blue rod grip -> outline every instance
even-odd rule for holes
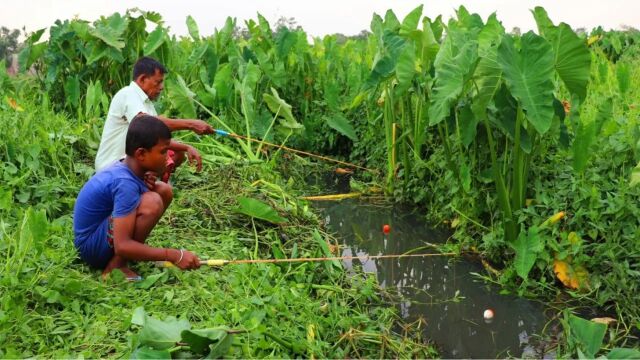
[[[230,135],[229,132],[222,130],[216,129],[215,132],[218,135],[224,136],[228,136]]]

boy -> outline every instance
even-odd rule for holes
[[[167,183],[145,180],[146,172],[164,173],[172,133],[163,122],[150,115],[140,115],[130,123],[126,137],[125,158],[96,174],[84,185],[79,194],[74,209],[74,244],[82,260],[94,267],[103,270],[103,278],[114,269],[120,269],[131,281],[140,277],[128,268],[127,260],[169,261],[182,269],[192,269],[200,266],[199,259],[192,253],[185,250],[158,248],[151,247],[145,244],[146,239],[172,201],[171,187]]]

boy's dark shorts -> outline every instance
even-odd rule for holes
[[[92,267],[100,269],[104,269],[114,255],[113,242],[113,221],[111,217],[107,217],[98,227],[95,232],[85,239],[81,243],[76,240],[74,243],[81,259]]]

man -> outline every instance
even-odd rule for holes
[[[145,244],[146,239],[172,201],[171,187],[163,182],[151,183],[145,182],[145,176],[148,172],[163,173],[166,163],[167,153],[171,143],[171,132],[163,122],[150,115],[140,115],[135,118],[128,127],[125,143],[125,158],[96,173],[81,189],[74,207],[74,244],[82,260],[94,268],[103,269],[103,278],[114,269],[119,269],[131,280],[140,279],[128,266],[128,261],[169,261],[182,269],[193,269],[200,266],[200,262],[196,255],[186,250],[151,247]]]
[[[167,71],[159,62],[149,57],[142,57],[135,63],[133,70],[133,80],[130,85],[117,92],[110,105],[95,163],[95,169],[99,171],[123,158],[125,153],[125,140],[128,126],[133,119],[140,114],[155,116],[164,123],[171,131],[182,130],[190,130],[198,134],[210,134],[214,131],[212,127],[202,120],[184,119],[170,119],[158,116],[152,101],[157,99],[164,87],[164,75]],[[190,146],[172,140],[169,146],[166,169],[164,174],[157,174],[166,183],[171,173],[184,162],[186,156],[190,162],[196,161],[198,172],[201,168],[201,157],[197,150]],[[155,182],[155,173],[146,175],[146,181]]]

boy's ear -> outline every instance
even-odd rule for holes
[[[134,157],[137,159],[144,156],[147,152],[147,149],[140,147],[136,149],[134,153]]]

